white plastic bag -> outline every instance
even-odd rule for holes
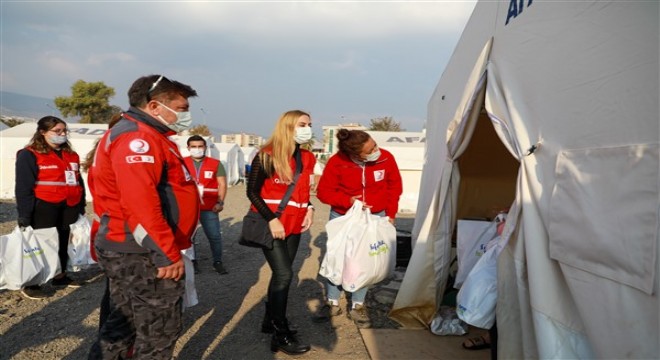
[[[486,251],[487,243],[496,236],[497,222],[469,220],[458,220],[457,225],[457,246],[458,270],[455,277],[454,288],[460,289],[466,278],[474,266]]]
[[[432,321],[430,326],[432,334],[439,335],[462,335],[467,334],[469,329],[467,324],[463,321],[459,319],[454,308],[447,306],[441,306],[440,309]]]
[[[90,240],[91,232],[91,225],[88,219],[84,215],[80,215],[77,221],[70,225],[70,237],[67,251],[68,255],[67,271],[71,271],[73,272],[83,270],[96,263],[93,259],[91,253],[91,244]]]
[[[396,228],[389,222],[388,217],[372,215],[369,208],[361,211],[360,221],[352,226],[347,233],[344,263],[342,278],[342,288],[347,291],[353,292],[370,285],[380,282],[393,274],[396,263]]]
[[[30,226],[22,230],[17,226],[12,233],[0,236],[0,289],[18,290],[25,286],[44,284],[61,271],[58,254],[58,234],[55,227],[35,230]]]
[[[183,262],[184,260],[185,274],[185,292],[183,298],[183,307],[188,308],[194,306],[198,304],[198,296],[196,291],[195,280],[194,266],[192,261],[194,257],[194,250],[192,246],[188,249],[185,249],[181,251]]]
[[[478,261],[468,275],[463,285],[457,295],[457,313],[460,319],[474,326],[485,329],[490,329],[494,323],[495,319],[495,311],[497,299],[497,260],[504,244],[498,244],[488,250]]]
[[[320,267],[319,274],[327,279],[332,283],[336,285],[341,285],[342,281],[342,277],[347,234],[354,224],[359,223],[363,204],[359,201],[355,201],[352,207],[344,215],[331,220],[325,226],[328,238],[326,245],[326,252],[324,256]]]

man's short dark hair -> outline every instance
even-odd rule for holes
[[[204,138],[199,135],[194,135],[190,137],[189,137],[187,141],[187,146],[190,146],[190,143],[194,141],[203,141],[205,146],[207,146],[206,141]]]
[[[172,99],[177,95],[187,98],[197,96],[197,92],[190,86],[179,82],[171,80],[161,75],[149,75],[138,78],[132,85],[128,91],[129,105],[140,108],[144,107],[150,100],[158,100],[163,101]]]

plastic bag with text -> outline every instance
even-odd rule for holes
[[[12,233],[0,236],[0,289],[18,290],[25,286],[44,284],[61,271],[58,254],[58,234],[55,227],[35,230],[30,226],[22,230],[17,226]]]

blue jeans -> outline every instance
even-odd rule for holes
[[[331,281],[326,281],[326,294],[327,300],[339,301],[340,296],[343,289],[340,285],[336,285],[330,282]],[[351,300],[353,304],[357,303],[361,304],[364,303],[369,286],[367,286],[356,291],[352,293]],[[331,220],[341,216],[343,216],[331,209],[329,219]],[[379,212],[373,215],[385,216],[385,211]]]
[[[219,214],[209,210],[209,211],[200,211],[200,222],[204,232],[209,241],[210,246],[214,263],[222,261],[222,240],[220,226]],[[195,253],[197,254],[197,249],[195,249]]]

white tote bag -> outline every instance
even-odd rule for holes
[[[326,245],[326,252],[324,256],[320,267],[319,274],[327,279],[332,283],[336,285],[341,285],[346,243],[349,231],[353,230],[354,225],[360,222],[363,204],[359,201],[355,201],[352,207],[348,210],[346,214],[331,220],[325,226],[328,238]]]
[[[457,314],[460,319],[471,325],[485,329],[489,329],[494,325],[497,296],[497,260],[501,252],[504,245],[498,242],[496,245],[488,249],[484,255],[479,259],[468,275],[457,295]]]
[[[58,254],[58,234],[55,227],[35,230],[29,227],[22,230],[17,226],[12,233],[0,236],[0,289],[18,290],[25,286],[44,284],[61,271]]]
[[[396,228],[389,222],[388,217],[372,215],[369,209],[361,210],[360,221],[352,226],[347,233],[344,263],[342,278],[342,288],[347,291],[352,292],[381,281],[392,275],[396,264]]]
[[[90,240],[91,232],[91,225],[88,219],[84,216],[80,215],[77,221],[70,225],[70,238],[67,251],[68,257],[67,271],[79,271],[88,268],[91,264],[96,264],[91,255],[91,244]]]
[[[194,258],[194,251],[192,245],[189,249],[185,249],[181,251],[183,262],[184,260],[185,274],[185,290],[183,298],[183,307],[188,308],[194,306],[198,304],[198,296],[196,291],[195,280],[194,266],[192,261]]]

